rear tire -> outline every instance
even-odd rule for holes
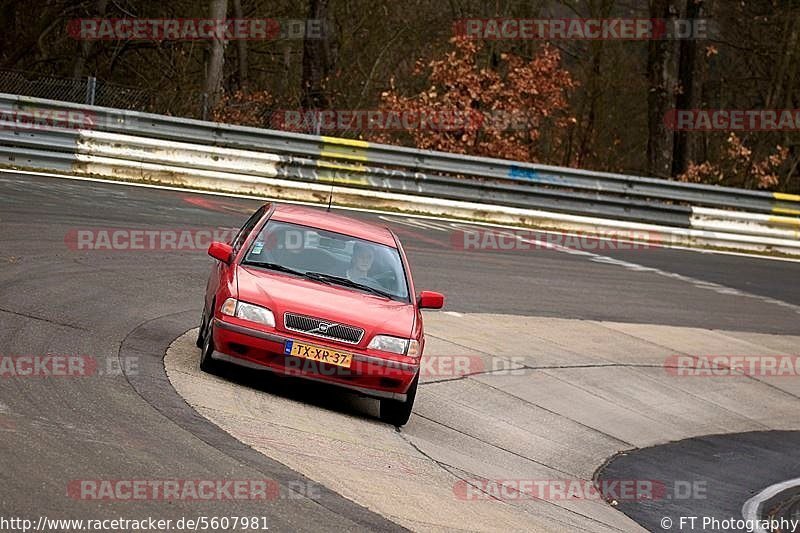
[[[215,374],[219,372],[220,366],[220,362],[212,358],[212,354],[214,350],[213,339],[213,326],[209,323],[205,329],[205,334],[203,338],[203,345],[201,349],[200,362],[200,369],[206,373]]]
[[[398,427],[405,425],[408,421],[410,417],[415,399],[419,377],[417,375],[412,383],[406,395],[406,400],[404,401],[385,399],[380,400],[380,419],[385,422]]]

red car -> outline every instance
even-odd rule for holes
[[[337,385],[380,400],[380,419],[398,426],[405,424],[410,416],[418,384],[420,364],[425,342],[421,309],[440,309],[445,301],[442,294],[423,290],[416,298],[407,258],[396,236],[390,229],[317,209],[268,203],[257,210],[247,221],[230,244],[213,242],[207,252],[218,261],[212,269],[206,292],[204,310],[197,342],[201,350],[200,369],[215,373],[221,361]]]

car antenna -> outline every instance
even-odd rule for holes
[[[329,193],[329,197],[326,211],[330,213],[333,193],[334,191],[335,175],[331,177],[331,187]],[[314,124],[315,133],[318,137],[321,132],[321,121],[317,120],[317,116],[315,112],[314,117]]]

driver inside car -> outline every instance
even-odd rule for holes
[[[346,271],[346,277],[354,282],[363,283],[372,281],[369,275],[369,272],[373,264],[374,258],[374,254],[371,248],[359,243],[355,243],[350,266]]]

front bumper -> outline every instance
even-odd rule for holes
[[[405,401],[408,389],[419,371],[419,365],[397,362],[359,353],[349,349],[340,349],[354,355],[350,368],[338,367],[330,364],[284,355],[284,344],[289,340],[340,350],[320,342],[265,332],[214,318],[214,350],[212,358],[221,360],[245,367],[268,370],[278,374],[327,383],[346,388],[370,397]]]

